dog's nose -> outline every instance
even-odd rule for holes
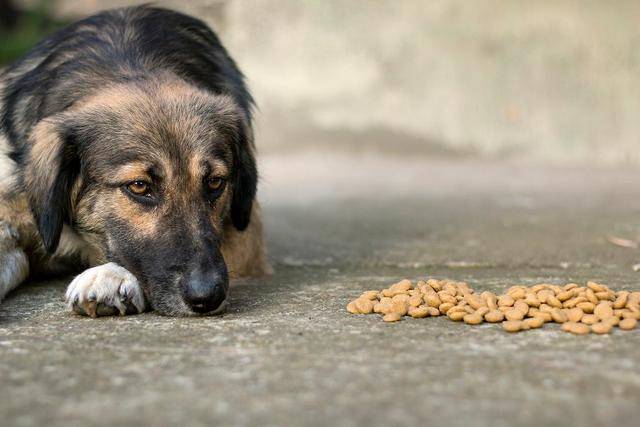
[[[211,272],[207,274],[192,274],[187,284],[185,291],[185,300],[192,310],[199,313],[206,313],[211,312],[219,308],[226,299],[228,286],[228,279],[226,275],[215,272]]]

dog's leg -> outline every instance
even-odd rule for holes
[[[29,263],[28,258],[24,251],[19,245],[19,240],[18,231],[8,223],[4,221],[0,221],[0,302],[5,295],[24,281],[25,281],[29,273]]]
[[[129,271],[115,263],[112,262],[95,267],[87,269],[73,280],[68,287],[66,293],[66,299],[69,309],[79,314],[86,315],[93,317],[120,314],[120,315],[142,313],[145,309],[145,301],[143,292],[136,278]]]

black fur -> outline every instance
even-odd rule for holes
[[[32,128],[43,119],[65,111],[80,100],[111,83],[144,80],[149,74],[164,70],[172,72],[195,85],[211,92],[231,96],[241,110],[246,123],[235,142],[234,156],[236,186],[232,203],[232,222],[239,231],[247,227],[256,190],[257,176],[252,144],[251,127],[253,100],[245,85],[243,76],[214,33],[200,20],[177,12],[148,6],[140,6],[103,12],[66,27],[37,44],[28,54],[4,71],[5,88],[1,102],[5,105],[0,121],[0,129],[8,138],[12,148],[11,158],[23,169],[29,157],[29,146],[26,141]],[[78,171],[77,159],[69,157],[75,150],[67,145],[59,154],[55,164],[58,168],[58,177],[52,188],[34,188],[30,191],[48,192],[46,196],[31,197],[32,208],[45,246],[50,252],[56,248],[63,223],[69,222],[67,197],[74,173]],[[74,135],[65,135],[71,140]]]

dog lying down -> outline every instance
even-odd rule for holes
[[[257,178],[252,127],[253,102],[242,75],[214,33],[200,20],[169,10],[146,6],[102,12],[64,28],[41,42],[0,75],[0,298],[27,279],[87,268],[70,283],[65,296],[71,310],[91,316],[138,313],[151,308],[165,315],[182,316],[219,312],[225,307],[230,277],[267,274],[259,209],[255,202]]]

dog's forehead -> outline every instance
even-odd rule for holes
[[[241,120],[238,109],[229,97],[209,94],[188,85],[170,81],[143,85],[119,85],[107,89],[86,102],[82,111],[85,133],[90,143],[88,149],[94,162],[100,162],[115,167],[131,164],[149,164],[161,169],[184,168],[194,171],[209,169],[227,173],[233,161],[233,142]]]

